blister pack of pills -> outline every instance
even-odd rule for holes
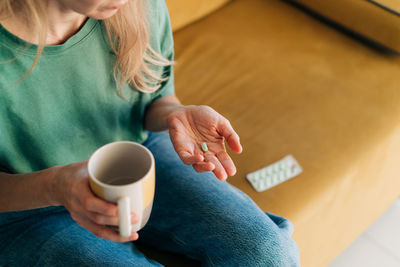
[[[296,160],[292,155],[288,155],[282,159],[263,168],[254,172],[247,174],[246,178],[254,188],[256,191],[261,192],[286,181],[298,175],[303,171],[301,167]]]

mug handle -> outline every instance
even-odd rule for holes
[[[123,237],[128,237],[130,236],[132,231],[131,220],[130,198],[126,196],[125,196],[118,199],[118,208],[119,224],[119,228],[120,236]]]

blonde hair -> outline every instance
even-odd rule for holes
[[[144,5],[143,0],[137,0],[133,1],[129,0],[127,4],[120,9],[114,16],[103,20],[105,28],[111,47],[116,55],[116,59],[114,67],[114,78],[118,86],[119,93],[122,95],[122,84],[129,83],[140,92],[149,93],[156,91],[167,78],[157,73],[151,69],[151,66],[168,66],[174,63],[165,58],[152,49],[149,44],[150,27],[148,17],[144,15],[148,11]],[[45,45],[48,25],[47,18],[47,0],[0,0],[0,19],[9,16],[14,16],[17,10],[20,17],[24,17],[33,22],[35,32],[38,32],[38,46],[36,56],[30,69],[22,76],[18,82],[26,78],[31,72],[37,63]]]

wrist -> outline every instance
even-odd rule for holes
[[[62,205],[60,189],[60,178],[59,171],[60,173],[62,167],[60,166],[56,166],[46,170],[44,175],[46,180],[47,188],[46,193],[47,191],[47,200],[51,206],[58,206]]]
[[[172,95],[167,95],[153,102],[146,111],[144,121],[144,125],[145,129],[151,131],[155,132],[167,130],[169,128],[168,119],[171,115],[182,109],[184,107],[176,97]]]
[[[167,114],[167,121],[171,116],[175,116],[174,115],[181,112],[187,108],[189,106],[187,106],[180,104],[179,105],[175,105],[170,107]]]
[[[178,105],[180,106],[176,106],[172,109],[171,109],[166,118],[168,129],[170,129],[171,125],[171,123],[176,116],[182,112],[183,112],[190,106],[182,105]]]

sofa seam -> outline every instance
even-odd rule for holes
[[[375,0],[365,0],[368,2],[388,12],[400,17],[400,12],[395,10],[392,8],[388,6],[378,2]]]

